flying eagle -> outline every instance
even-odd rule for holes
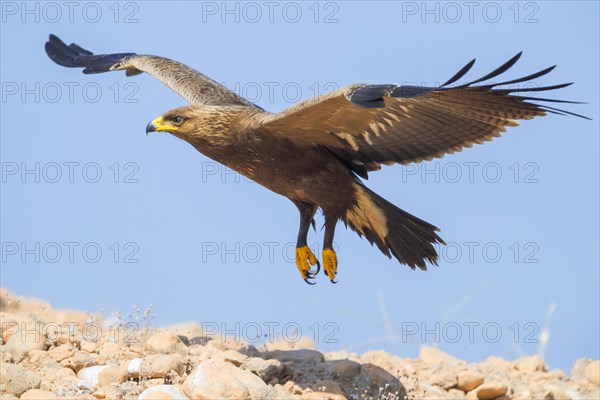
[[[44,47],[50,59],[61,66],[83,68],[84,75],[125,69],[127,77],[145,72],[159,80],[188,101],[190,105],[173,109],[147,124],[146,132],[165,131],[188,142],[201,153],[291,200],[300,211],[300,224],[296,248],[296,264],[303,279],[310,284],[320,269],[320,263],[307,245],[307,233],[318,208],[324,214],[323,270],[334,284],[339,262],[332,246],[335,228],[340,220],[387,255],[412,268],[426,269],[426,262],[437,265],[438,256],[434,244],[445,244],[437,233],[440,229],[395,206],[366,187],[361,178],[367,179],[369,172],[381,169],[381,165],[417,163],[431,160],[493,139],[510,127],[518,125],[517,120],[526,120],[549,113],[586,117],[549,106],[545,102],[577,103],[512,94],[538,92],[564,88],[572,83],[541,87],[499,88],[533,80],[549,73],[555,66],[521,78],[498,83],[488,83],[511,67],[520,59],[521,52],[492,72],[472,82],[451,86],[472,69],[474,59],[438,88],[388,84],[354,84],[301,102],[277,114],[268,112],[186,65],[163,57],[125,53],[97,55],[74,44],[67,45],[52,34]]]

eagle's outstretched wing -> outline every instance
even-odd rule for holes
[[[544,102],[577,103],[573,102],[519,95],[562,88],[572,83],[541,87],[533,86],[516,86],[547,74],[555,67],[551,67],[525,77],[504,82],[472,86],[496,77],[512,67],[520,57],[519,53],[499,68],[479,79],[458,86],[448,87],[464,76],[474,64],[474,59],[440,87],[399,86],[394,84],[378,85],[361,84],[348,86],[299,103],[280,113],[265,116],[261,128],[266,132],[283,135],[298,143],[324,146],[346,162],[359,175],[366,178],[368,171],[380,169],[381,164],[408,163],[430,160],[497,137],[509,127],[518,125],[516,120],[533,118],[547,113],[568,114],[586,118],[580,115],[548,106]],[[507,88],[496,87],[514,85]]]
[[[84,68],[83,73],[92,74],[112,71],[125,70],[128,76],[134,75],[145,72],[155,77],[193,105],[241,105],[255,107],[254,105],[223,86],[195,70],[183,64],[166,58],[149,55],[138,55],[134,53],[120,53],[101,55],[95,55],[91,52],[82,48],[76,44],[67,45],[54,35],[50,35],[48,40],[45,44],[46,53],[54,62],[62,66]]]

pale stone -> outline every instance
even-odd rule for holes
[[[105,365],[100,366],[94,366],[83,368],[77,372],[77,378],[89,383],[89,387],[93,388],[97,386],[99,382],[99,374],[105,369],[109,367]]]
[[[469,392],[484,383],[484,376],[478,372],[472,371],[466,370],[468,371],[461,371],[458,376],[457,388],[465,392]]]
[[[188,400],[188,398],[179,387],[171,385],[157,385],[146,389],[142,392],[138,398],[138,400]]]
[[[45,350],[46,346],[45,344],[46,339],[42,332],[41,328],[42,326],[40,322],[35,324],[27,324],[26,330],[21,330],[11,335],[5,346],[5,350],[12,355],[14,362],[18,363],[24,359],[28,355],[30,351],[37,350]]]
[[[165,330],[160,330],[152,335],[144,344],[144,349],[150,352],[167,354],[174,353],[178,352],[182,350],[186,351],[185,346],[181,341],[179,337],[173,333]]]
[[[212,398],[227,399],[243,399],[256,400],[263,399],[265,400],[274,398],[276,392],[257,376],[248,371],[238,368],[227,362],[223,361],[211,361],[199,364],[190,374],[184,382],[184,390],[186,394],[192,398],[208,399]]]
[[[456,372],[450,369],[446,368],[441,368],[434,372],[429,380],[432,385],[438,386],[444,389],[448,389],[453,387],[457,385],[457,377]]]
[[[491,400],[501,396],[505,395],[508,389],[507,385],[496,382],[487,382],[480,385],[477,389],[477,395],[478,399],[483,400]]]
[[[128,372],[124,368],[120,368],[109,366],[101,370],[98,374],[98,384],[101,386],[106,386],[112,384],[119,384],[124,382],[128,380],[129,376]]]
[[[138,376],[146,378],[162,378],[168,375],[172,370],[179,374],[183,372],[183,367],[181,357],[177,355],[157,354],[158,355],[153,355],[142,358]]]
[[[585,377],[592,383],[598,385],[600,385],[600,360],[596,360],[596,361],[591,362],[587,367],[585,371]]]
[[[437,348],[428,346],[424,346],[420,348],[419,359],[424,362],[430,364],[457,364],[462,362],[460,360],[444,352]]]
[[[547,369],[544,361],[541,357],[537,355],[529,356],[519,358],[515,363],[515,366],[518,371],[527,373],[539,371],[546,371]]]
[[[0,373],[0,386],[3,386],[3,392],[17,396],[19,396],[29,390],[39,388],[41,381],[40,377],[35,373],[19,365],[4,363],[1,365],[2,373]]]
[[[54,393],[47,391],[36,389],[31,389],[21,395],[20,400],[52,400],[57,399],[57,397]]]

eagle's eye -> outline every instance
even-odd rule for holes
[[[175,125],[180,125],[183,121],[183,117],[179,116],[175,116],[171,118],[172,123]]]

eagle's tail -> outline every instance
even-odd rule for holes
[[[343,221],[361,236],[365,236],[371,244],[375,243],[382,252],[389,257],[394,256],[400,262],[414,268],[426,269],[426,261],[437,266],[438,255],[434,246],[436,243],[445,244],[443,240],[435,233],[440,229],[402,210],[367,188],[358,181],[355,185],[356,191],[356,203],[347,212]]]

